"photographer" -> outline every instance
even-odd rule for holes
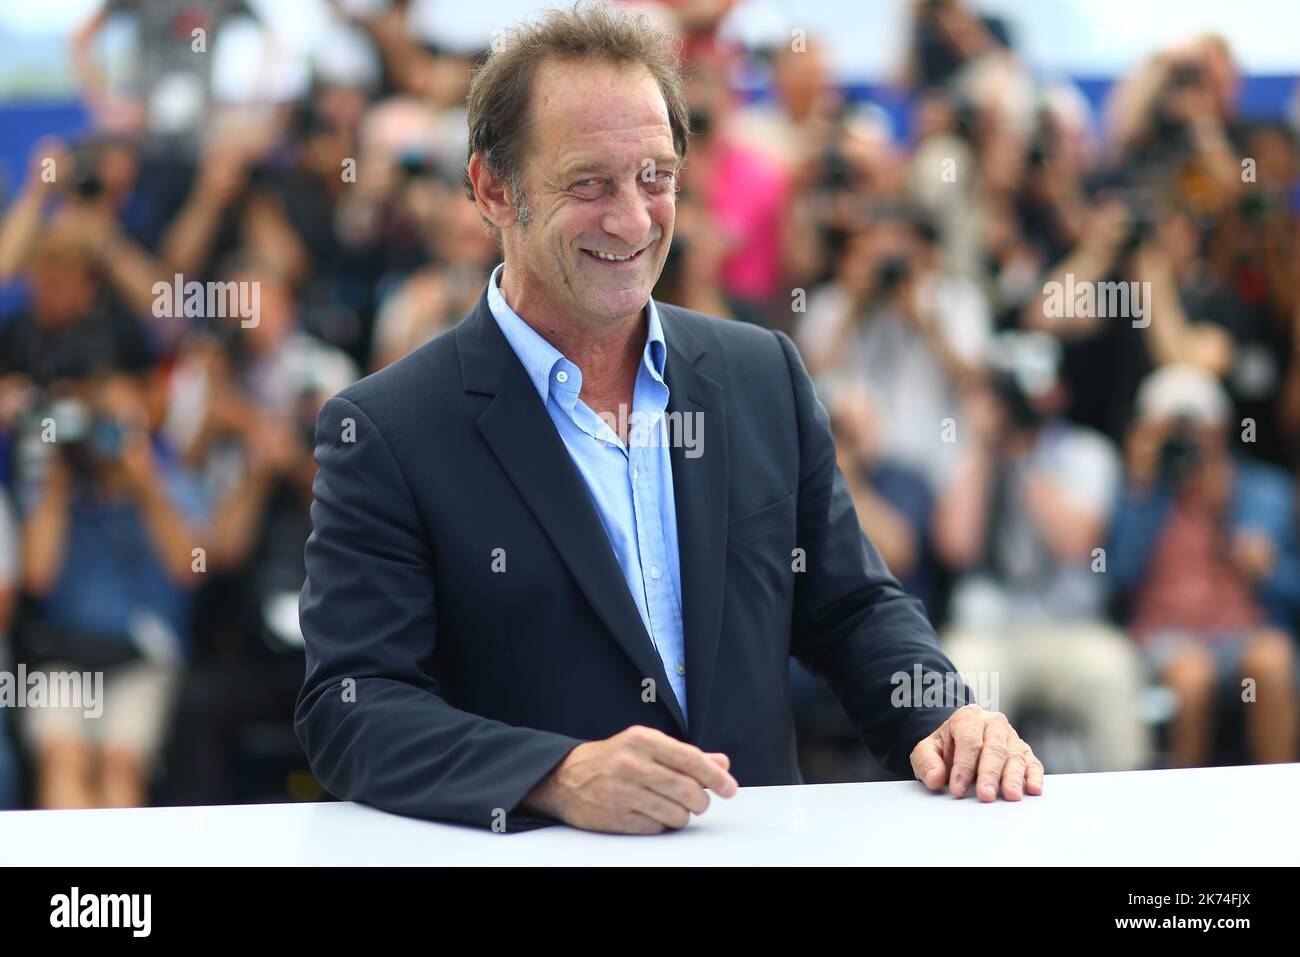
[[[24,622],[20,648],[29,668],[52,672],[103,672],[103,712],[94,718],[78,707],[46,707],[25,712],[24,733],[36,759],[37,803],[41,808],[145,805],[152,766],[167,724],[173,689],[187,647],[190,591],[197,581],[194,551],[204,540],[204,512],[197,488],[152,438],[162,417],[158,379],[146,384],[131,374],[112,372],[76,382],[60,382],[32,416],[48,451],[43,482],[27,502],[22,519],[23,586],[35,604],[36,615]]]
[[[933,489],[943,485],[951,465],[951,444],[940,441],[943,419],[956,415],[956,387],[982,365],[991,325],[988,303],[977,284],[940,267],[933,231],[926,222],[905,211],[884,208],[870,227],[855,235],[839,263],[835,280],[813,291],[795,337],[818,387],[832,389],[839,383],[860,384],[870,398],[881,426],[880,453],[898,464],[919,471]]]
[[[169,277],[175,272],[187,278],[212,276],[222,258],[237,248],[252,248],[297,283],[306,275],[310,262],[308,250],[288,219],[281,194],[282,185],[274,154],[280,133],[279,120],[250,110],[235,109],[219,115],[207,130],[206,141],[188,196],[160,240],[159,251]]]
[[[1116,86],[1105,108],[1115,168],[1129,167],[1138,181],[1169,183],[1181,200],[1204,212],[1220,211],[1242,188],[1239,160],[1242,131],[1236,116],[1236,103],[1241,81],[1228,42],[1218,35],[1204,35],[1173,49],[1158,53]]]
[[[1138,385],[1153,368],[1173,364],[1194,365],[1220,377],[1232,368],[1241,331],[1241,305],[1215,276],[1201,254],[1202,229],[1183,209],[1154,201],[1150,194],[1138,191],[1107,190],[1099,193],[1075,250],[1043,276],[1043,285],[1021,314],[1022,329],[1050,333],[1066,346],[1061,373],[1070,393],[1067,416],[1120,442],[1129,419]],[[1106,288],[1108,284],[1126,284],[1143,298],[1130,300],[1121,314],[1104,313],[1100,291],[1093,309],[1068,309],[1058,315],[1048,308],[1050,289]],[[1145,303],[1140,317],[1134,302]]]
[[[44,230],[36,239],[24,270],[29,302],[0,326],[0,372],[22,377],[38,387],[46,387],[61,379],[80,379],[105,368],[140,372],[153,364],[157,351],[142,327],[107,301],[98,256],[84,236],[68,225],[55,225]]]
[[[1038,340],[1007,337],[1000,344],[1008,365],[966,391],[958,441],[960,459],[952,479],[940,493],[935,512],[935,542],[938,553],[957,574],[950,601],[949,625],[943,636],[946,651],[959,669],[998,676],[998,708],[1013,717],[1031,703],[1081,730],[1086,753],[1083,770],[1131,770],[1146,766],[1149,745],[1139,709],[1142,680],[1141,662],[1124,635],[1105,621],[1105,576],[1096,570],[1094,549],[1101,545],[1119,477],[1119,460],[1112,444],[1099,434],[1059,417],[1065,394],[1055,376],[1054,352],[1034,353]]]
[[[27,179],[0,223],[0,286],[40,262],[41,242],[48,233],[74,239],[82,248],[89,266],[95,274],[100,308],[132,317],[150,317],[154,300],[153,286],[163,271],[136,234],[149,231],[145,222],[136,222],[134,233],[124,220],[130,212],[138,221],[149,218],[143,209],[151,203],[139,193],[140,162],[133,147],[124,140],[102,137],[87,139],[71,149],[55,138],[41,139],[31,151]]]
[[[1221,679],[1251,678],[1257,693],[1246,713],[1250,754],[1258,762],[1288,762],[1296,759],[1296,684],[1294,646],[1285,624],[1300,605],[1300,574],[1291,483],[1283,472],[1232,454],[1227,440],[1232,426],[1227,395],[1214,377],[1194,367],[1170,366],[1151,374],[1138,392],[1138,417],[1126,438],[1127,484],[1116,512],[1109,549],[1111,579],[1128,605],[1130,628],[1153,669],[1180,699],[1171,732],[1173,760],[1180,767],[1202,766],[1209,757],[1214,703]]]
[[[205,335],[187,342],[178,357],[169,429],[186,460],[201,472],[212,500],[222,502],[214,517],[209,558],[210,570],[197,619],[196,654],[178,695],[173,746],[169,751],[169,801],[180,804],[222,803],[238,799],[234,784],[240,735],[250,727],[279,724],[289,733],[295,689],[300,686],[305,665],[297,613],[298,596],[305,578],[303,543],[311,532],[310,506],[316,466],[312,456],[314,422],[324,400],[359,377],[348,356],[300,329],[298,305],[286,280],[270,263],[237,253],[223,273],[235,282],[257,283],[261,290],[260,322],[250,329],[231,327],[227,344]]]

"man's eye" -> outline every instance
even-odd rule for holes
[[[647,183],[647,188],[652,192],[664,192],[672,186],[675,178],[671,171],[663,170],[658,170],[655,174]]]
[[[573,184],[572,189],[584,198],[596,198],[604,191],[604,184],[602,180],[598,178],[588,178],[577,182]]]

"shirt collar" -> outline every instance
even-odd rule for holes
[[[526,322],[509,306],[500,290],[499,279],[505,264],[498,264],[491,273],[487,294],[489,310],[519,359],[543,402],[547,401],[553,386],[571,394],[575,400],[581,384],[581,371]],[[647,300],[648,332],[642,363],[657,382],[663,382],[666,359],[666,344],[661,323],[653,298]],[[562,387],[553,377],[558,363],[568,375],[568,383]]]

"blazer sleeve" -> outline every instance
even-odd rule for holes
[[[826,680],[874,755],[887,770],[904,779],[915,778],[909,757],[916,744],[939,727],[961,703],[975,700],[955,677],[951,695],[942,706],[924,707],[924,697],[895,705],[903,678],[910,683],[919,664],[922,676],[935,671],[947,677],[957,672],[945,655],[919,600],[905,593],[862,530],[845,480],[838,468],[828,415],[815,395],[814,386],[791,340],[777,331],[788,364],[798,423],[798,460],[800,464],[796,545],[804,549],[807,569],[796,576],[791,652],[814,673]]]
[[[306,649],[306,677],[295,707],[295,730],[317,778],[333,795],[404,815],[462,822],[500,830],[523,830],[551,822],[514,811],[521,799],[580,742],[576,738],[500,723],[453,707],[442,698],[429,666],[437,638],[434,554],[412,492],[380,430],[359,406],[339,395],[324,404],[317,420],[312,534],[305,547],[306,580],[298,605]]]

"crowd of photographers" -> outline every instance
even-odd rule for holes
[[[655,295],[692,308],[793,336],[830,412],[842,467],[864,528],[904,585],[924,602],[952,660],[1000,711],[1035,717],[1049,771],[1297,760],[1297,629],[1300,619],[1297,471],[1300,467],[1300,149],[1286,117],[1246,121],[1235,108],[1241,79],[1224,39],[1200,36],[1155,54],[1112,85],[1099,117],[1073,85],[1038,79],[1013,49],[1006,24],[955,0],[916,2],[904,77],[905,122],[838,89],[822,42],[797,30],[777,50],[742,50],[717,29],[733,4],[717,0],[642,7],[683,35],[693,138],[678,204],[674,246]],[[310,518],[314,416],[326,397],[444,331],[476,303],[499,251],[459,186],[465,155],[464,94],[475,57],[421,38],[402,3],[365,16],[331,5],[380,66],[370,81],[320,72],[304,95],[285,105],[215,103],[207,61],[169,50],[193,23],[213,25],[248,12],[223,0],[191,3],[182,31],[169,4],[109,2],[74,38],[92,129],[80,139],[36,143],[26,179],[3,201],[0,252],[0,667],[103,674],[103,716],[89,720],[78,707],[0,708],[0,806],[120,806],[313,796],[289,724],[304,665],[296,612]],[[860,773],[838,746],[846,726],[818,684],[795,667],[810,779]],[[93,69],[94,36],[113,15],[132,19],[147,48],[134,89],[112,89]],[[255,756],[281,751],[273,784],[253,781]],[[768,95],[742,97],[734,80],[761,70]]]

